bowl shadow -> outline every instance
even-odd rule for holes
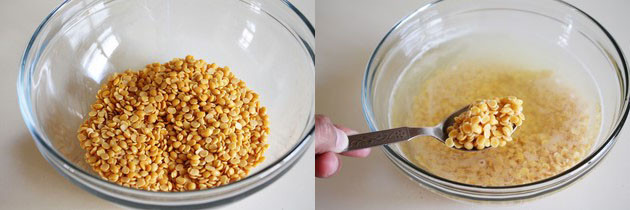
[[[30,196],[36,196],[38,201],[29,205],[45,203],[50,207],[55,206],[64,206],[72,204],[73,206],[83,208],[92,208],[96,206],[102,206],[112,205],[84,191],[70,182],[55,170],[43,157],[39,152],[32,138],[28,133],[24,133],[16,140],[18,141],[11,150],[13,154],[20,162],[15,170],[18,170],[19,174],[25,177],[28,183],[22,183],[26,189],[33,189]]]

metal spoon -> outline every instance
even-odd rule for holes
[[[443,143],[444,143],[448,135],[446,129],[454,123],[454,118],[469,109],[469,105],[448,116],[444,121],[433,127],[403,127],[366,133],[349,136],[349,143],[346,151],[376,146],[409,140],[414,137],[419,136],[430,136]],[[468,150],[462,147],[458,150],[469,151],[477,151],[476,149],[472,150]],[[451,147],[457,149],[459,148]]]

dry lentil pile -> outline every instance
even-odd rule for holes
[[[513,141],[512,134],[517,127],[521,125],[525,117],[522,112],[522,108],[523,101],[513,96],[508,97],[483,100],[479,100],[470,106],[469,110],[455,117],[453,125],[447,127],[448,137],[444,143],[449,147],[464,148],[468,150],[475,148],[479,150],[489,147],[495,148],[501,146],[505,146],[507,142]]]
[[[462,183],[485,186],[507,186],[535,182],[558,174],[570,168],[588,155],[600,130],[601,111],[597,100],[588,100],[575,92],[572,86],[558,82],[553,72],[549,70],[525,69],[511,65],[471,61],[443,67],[428,73],[419,81],[417,77],[401,81],[401,85],[408,84],[412,85],[415,96],[410,103],[393,102],[390,121],[392,126],[430,126],[438,123],[460,108],[479,98],[515,95],[524,101],[523,112],[527,117],[527,123],[523,123],[513,135],[513,141],[507,146],[473,152],[460,151],[445,146],[440,142],[422,137],[400,144],[402,151],[413,163],[438,176]]]
[[[164,64],[156,63],[150,64],[140,71],[127,71],[111,76],[98,92],[96,101],[92,106],[87,118],[77,131],[81,147],[86,151],[85,159],[102,178],[127,187],[153,191],[180,191],[205,189],[227,184],[245,178],[251,169],[265,160],[263,154],[268,147],[269,121],[265,107],[260,106],[259,95],[247,88],[245,83],[234,76],[228,67],[219,67],[215,64],[208,64],[189,55],[184,59],[177,58]]]

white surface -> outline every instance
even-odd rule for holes
[[[0,61],[3,65],[3,75],[0,80],[0,95],[4,102],[0,106],[0,112],[3,119],[0,123],[0,186],[0,209],[119,209],[120,207],[99,198],[73,185],[54,170],[43,158],[37,150],[31,137],[22,121],[17,101],[16,88],[16,83],[19,61],[26,45],[36,27],[52,9],[62,1],[38,0],[12,1],[3,1],[0,10]],[[224,206],[220,209],[314,209],[314,167],[313,148],[311,147],[306,154],[288,173],[268,187],[238,202]],[[314,20],[314,0],[292,0],[296,7],[300,9],[309,20]]]
[[[618,138],[618,142],[602,163],[581,180],[564,190],[531,202],[507,205],[478,205],[459,203],[428,191],[409,179],[384,156],[380,149],[375,149],[367,159],[342,158],[343,166],[340,172],[331,179],[316,179],[316,209],[474,209],[630,209],[630,182],[626,175],[630,173],[629,130],[626,126]],[[316,112],[330,116],[335,122],[362,131],[368,131],[361,109],[360,98],[361,82],[367,61],[373,50],[384,35],[397,21],[428,1],[422,0],[377,1],[347,0],[342,1],[328,0],[318,0],[316,6],[317,26],[317,49]],[[626,10],[630,7],[630,1],[619,0],[615,1],[575,1],[570,2],[590,14],[608,29],[617,40],[626,54],[630,54],[630,29],[627,21],[630,17]]]

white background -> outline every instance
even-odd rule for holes
[[[374,149],[372,154],[366,159],[342,157],[343,166],[338,174],[330,179],[316,179],[316,205],[317,209],[466,209],[623,209],[630,209],[630,142],[630,129],[626,127],[618,138],[618,142],[602,163],[581,180],[564,190],[538,200],[519,204],[503,205],[473,205],[456,202],[428,191],[409,179],[384,156],[380,149]],[[383,0],[318,0],[316,4],[317,28],[317,49],[316,112],[330,116],[335,122],[364,132],[368,130],[362,114],[360,99],[361,82],[369,56],[380,40],[396,22],[417,8],[425,4],[428,0],[399,0],[395,1]],[[570,2],[591,15],[607,28],[618,41],[626,55],[630,55],[630,1],[620,0],[589,1],[585,0],[577,1],[571,0]]]
[[[16,91],[16,84],[19,61],[27,43],[38,24],[62,1],[58,0],[1,0],[0,5],[0,66],[2,66],[0,78],[0,151],[0,209],[119,209],[120,207],[99,198],[75,186],[55,171],[43,158],[37,150],[32,139],[25,126],[21,117],[18,105]],[[314,164],[313,148],[311,147],[304,157],[287,173],[281,178],[271,185],[249,197],[235,203],[225,206],[220,209],[314,209]],[[314,0],[291,0],[305,15],[309,20],[314,20]]]

